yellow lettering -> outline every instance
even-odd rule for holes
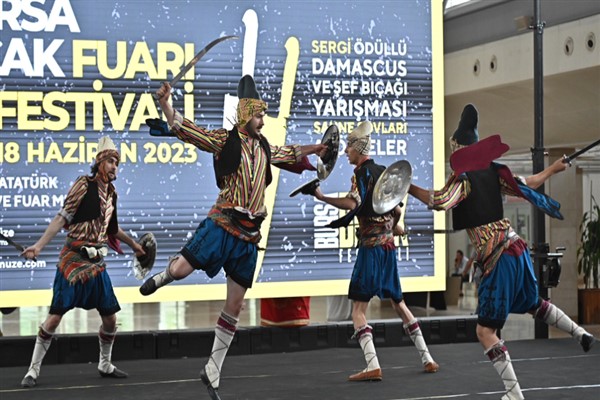
[[[134,164],[137,160],[137,143],[132,143],[129,145],[126,143],[121,143],[120,150],[120,163],[127,162],[127,161],[134,162]]]
[[[98,41],[92,40],[75,40],[72,42],[73,54],[73,78],[81,78],[84,76],[83,71],[85,66],[93,66],[97,65],[96,56],[92,55],[84,55],[85,50],[97,50],[98,45],[97,44]]]
[[[125,75],[125,79],[133,79],[137,73],[144,73],[151,77],[156,77],[158,74],[153,59],[146,43],[144,42],[136,42],[135,46],[131,55],[130,60]]]
[[[44,150],[44,142],[28,142],[27,145],[27,162],[30,163],[35,162],[39,162],[43,160]],[[37,158],[37,161],[34,159]]]
[[[167,79],[170,70],[171,75],[176,75],[179,71],[184,62],[185,54],[181,46],[174,43],[157,43],[157,58],[158,66],[157,77],[149,77],[152,79]]]
[[[141,94],[130,125],[130,130],[134,131],[138,131],[142,125],[145,127],[145,120],[149,118],[159,118],[159,112],[158,112],[155,100],[149,92]]]
[[[29,102],[36,102],[40,103],[43,99],[43,93],[39,92],[20,92],[17,101],[17,106],[19,111],[17,117],[18,125],[30,130],[43,130],[43,120],[31,120],[29,116],[37,116],[41,115],[41,106],[37,105],[30,105]]]
[[[313,40],[311,43],[311,48],[313,53],[326,54],[349,54],[351,51],[351,40],[345,41],[321,40]]]
[[[68,97],[69,101],[75,103],[75,130],[86,130],[86,103],[90,96],[88,93],[70,93]]]
[[[101,76],[111,79],[118,79],[124,75],[127,65],[127,43],[119,40],[116,44],[117,47],[116,52],[116,65],[112,69],[108,64],[109,57],[108,56],[107,41],[97,41],[98,47],[97,51],[98,57],[98,70]]]
[[[46,152],[45,159],[42,161],[47,163],[52,161],[63,162],[61,151],[57,142],[51,142],[48,147],[48,151]]]
[[[45,112],[56,118],[44,118],[44,130],[59,131],[66,129],[70,121],[70,114],[65,108],[58,106],[55,102],[66,103],[66,94],[62,92],[51,92],[46,94],[43,100],[43,108]]]
[[[17,107],[9,107],[4,104],[4,102],[12,101],[16,101],[18,97],[18,92],[10,92],[0,91],[0,130],[3,126],[3,117],[17,117]]]
[[[193,121],[194,119],[194,98],[193,94],[194,86],[192,82],[185,82],[184,89],[187,94],[184,95],[184,113],[185,117]]]
[[[191,43],[187,43],[185,44],[185,48],[186,58],[185,65],[195,57],[195,49],[193,44]],[[192,80],[192,82],[195,78],[195,70],[196,69],[192,68],[185,74],[184,78],[187,80]],[[178,69],[177,74],[179,71]]]
[[[125,129],[128,117],[133,105],[135,97],[135,94],[131,93],[127,93],[122,103],[120,113],[117,108],[113,98],[110,94],[104,97],[104,106],[108,117],[112,125],[115,130],[123,130]]]

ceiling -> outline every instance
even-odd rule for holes
[[[580,148],[600,138],[600,55],[597,64],[592,67],[543,77],[543,139],[545,148]],[[503,139],[511,148],[510,155],[530,156],[530,150],[534,143],[534,79],[529,79],[471,91],[445,96],[445,128],[448,135],[456,129],[464,105],[471,102],[477,106],[480,118],[478,128],[480,135],[501,134]],[[534,0],[491,0],[486,2],[478,2],[465,8],[446,13],[444,20],[444,37],[445,53],[462,50],[489,43],[522,33],[515,29],[514,18],[521,15],[533,15]],[[572,0],[542,1],[542,19],[549,27],[595,15],[600,14],[600,1]],[[600,167],[600,145],[595,152],[588,153],[587,158],[594,155]],[[595,35],[600,41],[600,26]],[[596,43],[596,55],[600,49],[600,43]],[[465,30],[467,26],[475,29]],[[533,66],[533,53],[531,62]]]
[[[543,83],[544,100],[543,109],[543,132],[544,148],[566,147],[582,147],[600,138],[600,66],[544,78]],[[481,136],[487,136],[491,134],[501,134],[503,141],[510,145],[512,153],[527,153],[534,143],[534,121],[535,117],[533,80],[529,80],[445,97],[445,120],[446,132],[452,132],[456,129],[464,104],[474,103],[479,110],[479,122],[478,129]]]

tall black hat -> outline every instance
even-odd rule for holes
[[[478,112],[474,105],[468,103],[463,109],[458,127],[452,137],[459,145],[470,145],[479,141],[479,137],[477,129],[478,119]]]
[[[262,100],[260,95],[256,88],[255,83],[253,79],[250,75],[245,75],[240,79],[237,90],[237,95],[239,99],[246,98],[251,98],[255,99]]]

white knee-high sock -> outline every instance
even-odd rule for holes
[[[373,340],[372,332],[372,328],[369,324],[359,328],[355,331],[354,336],[358,338],[358,341],[362,349],[367,365],[366,371],[370,371],[372,370],[379,369],[380,367]]]
[[[36,379],[39,377],[42,362],[52,342],[54,332],[48,332],[42,324],[39,328],[35,343],[30,366],[26,375],[26,376],[30,376]]]
[[[562,310],[544,299],[542,303],[535,313],[535,318],[539,319],[552,326],[556,327],[561,330],[568,333],[579,342],[581,342],[582,336],[587,333],[585,330],[569,318]]]
[[[417,319],[413,319],[413,320],[403,325],[403,327],[415,345],[420,355],[423,366],[434,361],[430,354],[418,322]]]
[[[114,332],[106,332],[101,325],[98,335],[100,352],[99,353],[99,359],[98,370],[109,374],[113,372],[115,367],[111,364],[112,350],[116,333],[116,328]]]
[[[494,367],[502,379],[506,392],[502,399],[509,400],[519,400],[524,399],[522,392],[512,365],[511,359],[503,340],[500,341],[484,352],[484,354],[488,356]]]
[[[238,319],[222,311],[217,323],[215,330],[215,337],[210,357],[205,367],[205,371],[210,381],[211,385],[215,390],[219,388],[221,368],[228,350],[233,339],[237,328]]]

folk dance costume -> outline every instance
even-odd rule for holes
[[[559,308],[539,297],[537,283],[528,247],[513,229],[509,220],[503,216],[502,195],[509,195],[526,199],[552,217],[562,219],[559,209],[560,205],[555,200],[528,187],[523,178],[515,177],[506,166],[492,161],[508,150],[497,135],[479,141],[476,127],[478,118],[477,111],[472,105],[466,105],[459,126],[452,139],[453,145],[461,147],[451,155],[450,162],[453,171],[442,190],[430,191],[429,207],[436,210],[452,209],[454,230],[465,229],[476,251],[476,261],[483,275],[478,290],[478,325],[496,330],[502,328],[510,313],[531,313],[537,318],[568,333],[580,343],[586,353],[594,342],[594,338],[565,315]],[[484,351],[503,380],[506,392],[502,399],[508,400],[524,398],[514,371],[505,342],[501,340]]]
[[[151,277],[139,289],[144,296],[175,280],[170,269],[180,255],[195,269],[202,270],[211,278],[216,276],[222,268],[228,277],[245,289],[252,287],[257,260],[257,246],[261,238],[260,225],[266,216],[265,199],[265,190],[272,180],[271,165],[297,172],[307,169],[314,169],[303,155],[299,145],[273,146],[260,134],[251,136],[244,128],[255,115],[262,113],[267,109],[267,104],[262,101],[252,78],[246,74],[238,83],[238,95],[237,124],[230,132],[225,129],[208,130],[198,126],[175,111],[174,120],[169,132],[163,130],[163,134],[173,134],[179,139],[213,155],[216,180],[220,191],[216,202],[205,220],[201,222],[194,234],[178,255],[171,259],[165,271]],[[216,324],[214,344],[208,362],[201,372],[201,380],[205,384],[212,399],[219,399],[218,391],[222,365],[237,328],[238,318],[223,311]]]
[[[123,254],[116,236],[119,231],[117,219],[117,195],[113,185],[99,166],[106,160],[112,158],[119,160],[119,154],[109,137],[101,137],[94,167],[97,171],[92,177],[82,176],[77,179],[68,193],[63,207],[58,214],[66,223],[63,227],[68,230],[66,242],[60,254],[53,287],[53,297],[48,316],[62,316],[73,308],[96,309],[102,317],[111,317],[121,309],[115,296],[104,258],[107,254],[109,243],[118,253]],[[29,369],[21,383],[23,387],[32,387],[36,385],[42,362],[51,344],[54,333],[43,323],[39,328]],[[98,370],[102,377],[126,378],[127,374],[114,366],[111,362],[112,349],[117,329],[109,331],[101,325],[98,334],[100,350]],[[28,248],[25,253],[33,249]]]
[[[372,130],[372,124],[367,121],[362,123],[348,135],[348,147],[357,151],[361,156],[362,161],[356,165],[351,181],[351,188],[346,197],[353,199],[358,205],[344,216],[328,225],[333,228],[348,226],[356,216],[359,223],[358,233],[359,245],[357,259],[354,266],[349,286],[348,298],[356,302],[368,303],[374,296],[384,299],[389,299],[397,305],[404,301],[398,275],[397,262],[397,250],[394,242],[393,229],[398,220],[392,211],[382,215],[377,214],[373,209],[372,202],[373,191],[375,184],[385,169],[384,166],[376,164],[368,155],[371,147],[370,134]],[[367,366],[364,370],[349,377],[349,381],[382,380],[382,375],[373,340],[372,327],[368,324],[356,328],[353,337],[357,339],[363,351]],[[439,366],[432,358],[425,342],[417,319],[404,322],[404,329],[418,349],[425,372],[436,372]]]

